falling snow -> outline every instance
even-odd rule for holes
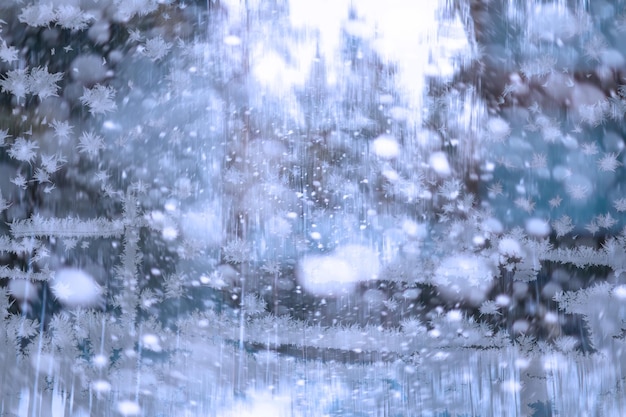
[[[624,399],[626,297],[625,88],[624,1],[363,1],[113,0],[60,2],[6,1],[0,7],[0,351],[0,414],[23,416],[471,416],[626,415]]]

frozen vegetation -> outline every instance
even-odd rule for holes
[[[0,3],[0,416],[38,417],[121,416],[477,416],[626,416],[626,139],[626,5],[623,0],[515,1],[493,0],[418,1],[328,0],[5,0]]]

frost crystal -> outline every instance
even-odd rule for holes
[[[556,232],[558,238],[559,237],[563,236],[570,232],[574,229],[571,218],[567,215],[563,215],[552,223],[552,226]]]
[[[566,191],[569,196],[574,200],[583,200],[587,198],[591,192],[591,188],[587,185],[583,183],[568,182],[566,185]]]
[[[70,5],[62,5],[56,10],[55,19],[57,24],[64,28],[74,30],[81,30],[87,28],[89,21],[93,19],[91,15],[84,13],[80,8]]]
[[[31,163],[35,158],[37,154],[36,150],[40,147],[36,142],[27,140],[21,137],[17,137],[15,141],[11,147],[8,152],[10,157],[19,161]]]
[[[2,91],[12,93],[19,100],[26,97],[27,94],[31,93],[38,96],[42,100],[51,96],[56,96],[59,88],[57,84],[62,78],[62,73],[49,73],[47,68],[37,67],[31,70],[27,69],[10,70],[4,79],[0,80],[0,86]]]
[[[606,153],[602,158],[597,161],[598,166],[601,171],[608,172],[614,172],[621,164],[617,157],[618,157],[618,153]]]
[[[36,95],[42,100],[51,96],[56,96],[59,88],[57,84],[62,78],[62,73],[49,73],[47,68],[42,68],[38,67],[31,69],[29,81],[30,81],[29,90],[31,93]]]
[[[86,153],[89,157],[93,157],[97,156],[100,150],[104,149],[104,141],[102,137],[98,135],[93,132],[84,132],[81,136],[79,140],[79,144],[76,148],[82,153]]]
[[[113,87],[96,84],[93,88],[89,89],[85,88],[80,99],[83,104],[89,107],[89,112],[92,114],[104,114],[116,110],[117,106],[114,100],[115,94]]]
[[[626,198],[622,198],[614,200],[613,204],[615,209],[619,212],[623,212],[626,211]]]
[[[54,120],[51,124],[55,132],[55,136],[61,139],[66,139],[70,137],[73,131],[73,127],[66,121],[60,121]]]
[[[19,16],[19,21],[33,27],[41,27],[48,26],[56,17],[52,4],[40,4],[34,5],[34,4],[24,8]]]
[[[15,70],[9,70],[4,78],[0,79],[0,89],[4,92],[8,92],[16,96],[18,100],[25,98],[30,91],[30,82],[27,69],[17,69]]]
[[[529,197],[523,198],[525,197],[518,197],[514,202],[514,204],[522,210],[530,214],[534,211],[535,205],[536,203]]]
[[[479,310],[481,315],[501,315],[500,310],[499,312],[500,307],[495,301],[489,300],[482,303]]]
[[[12,205],[10,203],[2,197],[1,191],[0,193],[0,213],[1,213]]]
[[[143,53],[149,58],[154,61],[160,60],[166,56],[172,45],[172,44],[166,42],[162,37],[158,36],[147,40],[145,43]]]
[[[7,63],[10,63],[14,61],[18,60],[18,51],[15,47],[11,46],[7,46],[6,41],[2,40],[2,45],[0,45],[0,60],[1,60]]]

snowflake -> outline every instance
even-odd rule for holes
[[[493,197],[497,197],[499,195],[503,195],[503,188],[502,184],[498,181],[491,186],[488,189],[489,194],[493,195]]]
[[[27,94],[31,93],[36,95],[42,100],[51,96],[56,96],[59,88],[57,84],[62,78],[62,73],[49,73],[47,68],[36,67],[29,71],[28,69],[20,69],[8,71],[5,78],[0,81],[0,88],[5,92],[9,92],[16,96],[18,100],[25,98]]]
[[[515,205],[521,209],[528,213],[532,213],[534,210],[535,204],[530,197],[525,198],[521,197],[518,197],[514,202]]]
[[[457,205],[457,209],[464,213],[468,213],[472,208],[474,205],[475,200],[475,196],[471,193],[467,193],[461,200]]]
[[[12,136],[10,135],[8,135],[8,129],[3,129],[5,130],[0,129],[0,147],[4,147],[5,145],[5,140],[10,137]]]
[[[117,19],[121,21],[126,22],[133,18],[134,15],[144,16],[155,11],[160,3],[166,3],[170,1],[168,0],[166,2],[151,0],[114,0],[113,2]]]
[[[70,137],[73,132],[73,127],[66,121],[60,121],[54,120],[51,124],[55,132],[55,136],[60,139],[66,139]]]
[[[442,196],[448,200],[454,200],[458,198],[460,194],[462,186],[461,182],[457,178],[452,180],[447,180],[440,186],[438,190],[438,194]]]
[[[596,222],[596,219],[593,219],[593,220],[586,225],[585,224],[585,229],[593,236],[598,232],[600,228]]]
[[[33,141],[28,141],[21,137],[17,137],[14,143],[11,147],[8,152],[10,157],[19,161],[31,163],[36,156],[36,149],[38,149],[38,144]]]
[[[51,288],[56,299],[62,301],[67,301],[71,299],[75,294],[75,292],[68,283],[64,282],[56,282]]]
[[[587,186],[582,184],[570,184],[572,183],[566,185],[566,191],[571,198],[575,200],[580,200],[585,199],[588,195],[591,189]]]
[[[133,192],[137,194],[143,194],[147,192],[149,188],[149,185],[144,182],[140,179],[138,180],[133,182],[129,185],[128,190]]]
[[[617,220],[613,219],[609,212],[604,215],[598,215],[596,218],[597,225],[602,228],[610,229],[613,226],[617,223]]]
[[[15,47],[11,46],[7,46],[6,41],[2,41],[2,45],[0,45],[0,60],[1,60],[7,63],[10,63],[14,61],[18,60],[18,51]]]
[[[89,22],[94,17],[84,12],[80,8],[70,5],[61,5],[56,11],[55,18],[57,25],[70,30],[82,30],[87,28]]]
[[[500,156],[496,161],[497,163],[501,165],[505,168],[511,170],[519,168],[509,159],[503,156]]]
[[[383,304],[386,309],[390,311],[396,311],[399,307],[400,305],[396,299],[392,298],[391,299],[385,300],[384,299]]]
[[[205,253],[204,250],[204,246],[200,240],[184,238],[180,246],[178,247],[177,252],[181,259],[193,259]],[[175,229],[172,227],[166,227],[163,231],[164,236],[169,233],[171,237],[173,235],[172,230],[175,232]]]
[[[89,157],[93,157],[97,156],[99,151],[104,148],[104,142],[101,136],[97,135],[93,132],[84,132],[79,140],[79,144],[76,148],[82,153],[86,153]]]
[[[547,164],[547,158],[545,154],[541,153],[534,153],[533,156],[531,163],[530,161],[530,166],[531,168],[540,169],[546,168]]]
[[[558,126],[548,125],[543,127],[542,127],[541,131],[543,139],[547,142],[550,143],[554,143],[560,138],[562,134],[560,129]]]
[[[488,301],[483,302],[479,310],[481,315],[501,315],[500,311],[499,310],[500,306],[496,301],[490,300],[486,300]]]
[[[27,181],[25,177],[20,173],[13,178],[9,181],[11,182],[17,186],[25,190],[27,189]]]
[[[549,204],[551,208],[554,208],[559,207],[562,201],[562,198],[558,195],[549,200]]]
[[[46,183],[50,183],[50,174],[45,170],[41,168],[36,168],[36,169],[33,175],[33,180],[41,184]]]
[[[140,42],[142,40],[142,36],[140,31],[138,29],[134,30],[133,29],[129,29],[128,31],[129,35],[128,41],[132,43]]]
[[[161,36],[158,36],[147,40],[144,46],[143,54],[145,55],[153,61],[159,60],[166,56],[172,45],[173,44],[165,42]]]
[[[108,180],[110,176],[107,171],[103,170],[99,170],[94,176],[94,179],[98,182],[106,183]]]
[[[12,94],[17,98],[18,102],[30,92],[30,81],[27,69],[8,70],[4,79],[0,79],[0,90],[4,92],[8,92]]]
[[[558,238],[564,236],[570,232],[574,229],[571,218],[566,215],[565,214],[551,224],[556,233]]]
[[[30,260],[33,262],[39,262],[44,259],[50,257],[50,253],[47,247],[43,246],[39,246],[41,247],[36,248],[32,259]]]
[[[56,13],[54,12],[52,4],[40,4],[36,5],[31,5],[22,9],[22,13],[18,17],[19,21],[33,27],[42,27],[49,26],[51,22],[56,19]]]
[[[608,102],[605,100],[603,100],[594,104],[584,104],[579,106],[578,109],[581,121],[586,123],[592,126],[598,126],[602,124],[606,121],[606,113],[608,110]]]
[[[528,109],[531,114],[538,114],[541,112],[541,108],[538,103],[539,102],[534,101],[528,108]]]
[[[281,275],[281,271],[279,262],[273,261],[267,261],[261,268],[261,270],[271,275]]]
[[[618,153],[606,153],[602,158],[597,161],[598,166],[601,171],[608,172],[614,172],[621,164],[618,159]]]
[[[42,68],[37,66],[30,71],[29,82],[29,91],[38,96],[42,100],[48,97],[58,95],[59,86],[57,84],[63,77],[62,73],[49,73],[47,67]]]
[[[12,204],[13,203],[10,203],[2,197],[1,190],[0,193],[0,213],[4,211],[9,208]]]
[[[589,61],[593,61],[600,62],[602,55],[606,51],[608,47],[606,42],[603,38],[598,35],[595,35],[583,46],[584,54],[588,59]]]
[[[247,244],[243,241],[238,239],[229,242],[223,249],[223,255],[226,262],[237,264],[243,263],[247,261],[249,256],[249,249]]]
[[[114,189],[111,185],[107,184],[104,185],[100,187],[102,191],[105,196],[111,198],[115,198],[121,192],[119,191]]]
[[[266,308],[266,303],[263,299],[256,295],[247,294],[242,300],[241,303],[241,307],[245,310],[246,314],[251,315],[257,315],[264,312]]]
[[[613,201],[614,208],[619,212],[623,212],[626,211],[626,198],[621,198]]]
[[[115,90],[111,87],[96,84],[93,88],[89,89],[85,88],[83,94],[80,99],[83,104],[89,107],[89,112],[92,114],[96,114],[100,113],[102,114],[116,110],[116,105],[113,99],[115,95]]]
[[[39,327],[37,320],[25,319],[21,319],[19,326],[16,327],[12,333],[17,337],[23,339],[28,339],[37,334]]]
[[[208,276],[206,276],[202,282],[209,287],[215,289],[220,290],[228,286],[228,285],[224,278],[223,274],[218,271],[214,271]]]
[[[570,336],[562,336],[555,340],[555,346],[564,353],[568,353],[573,351],[579,343],[577,338]]]
[[[59,170],[61,165],[67,161],[64,158],[56,154],[52,155],[44,155],[40,155],[41,159],[41,166],[47,173],[51,174]]]
[[[65,238],[67,239],[62,239],[62,241],[64,248],[66,252],[71,250],[75,249],[76,246],[78,242],[78,239],[76,238]]]
[[[571,132],[574,133],[578,133],[576,134],[582,133],[582,126],[578,123],[577,125],[576,123]]]
[[[599,152],[596,142],[591,142],[593,143],[586,143],[582,144],[581,149],[582,147],[582,153],[586,155],[595,155]]]
[[[456,205],[452,202],[449,203],[445,204],[444,204],[442,208],[445,214],[447,214],[454,213],[456,209]]]

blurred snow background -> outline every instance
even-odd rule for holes
[[[502,1],[382,2],[78,0],[0,4],[0,277],[3,281],[0,339],[2,412],[15,415],[328,415],[623,415],[624,282],[626,265],[624,166],[624,23],[622,2],[506,2]]]

